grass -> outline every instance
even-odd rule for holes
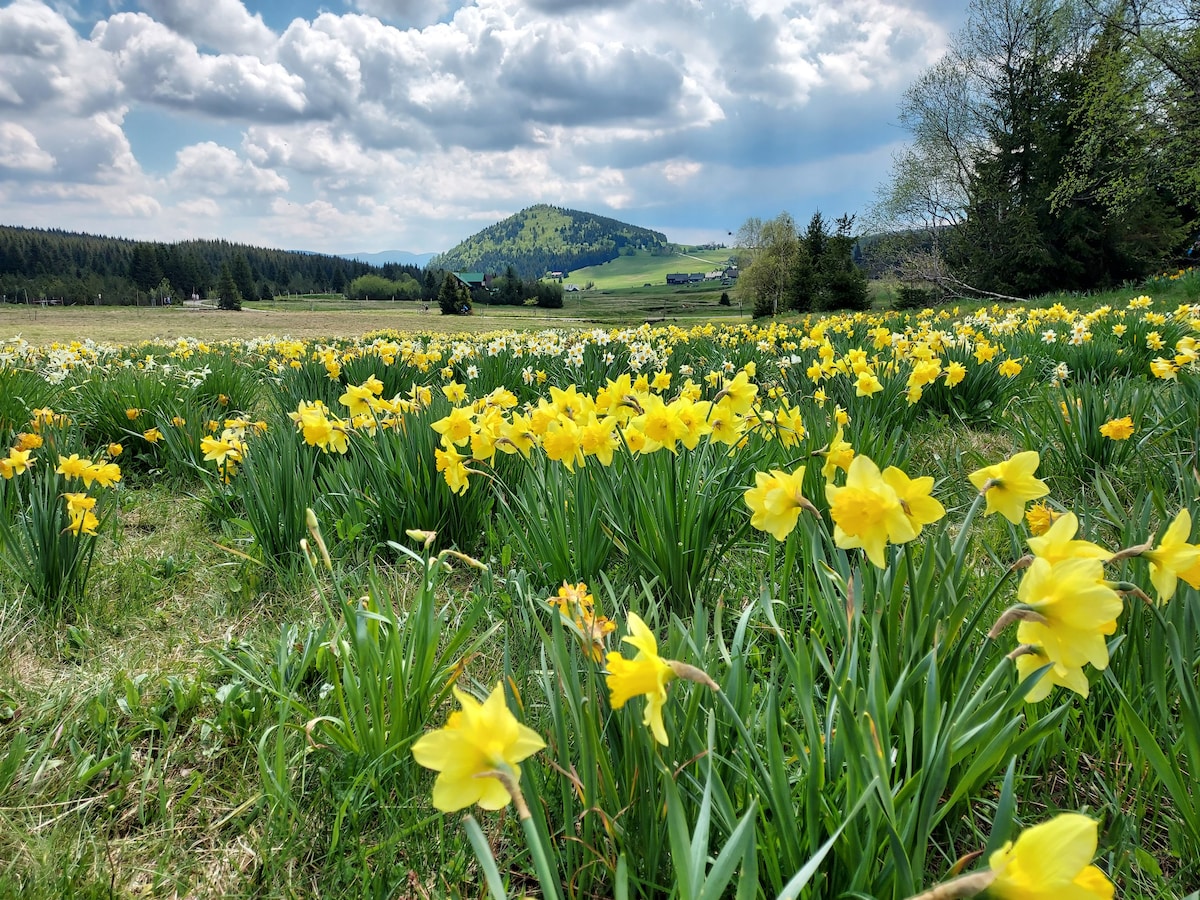
[[[413,301],[382,302],[333,300],[280,300],[276,302],[246,303],[240,313],[210,309],[106,307],[64,307],[41,308],[0,304],[0,337],[20,337],[36,346],[90,338],[98,343],[123,344],[143,342],[170,343],[183,336],[206,341],[232,340],[273,335],[313,340],[357,336],[383,328],[406,332],[477,333],[513,328],[525,329],[642,323],[648,321],[693,321],[701,319],[736,319],[738,310],[718,306],[719,291],[658,288],[624,292],[592,291],[566,294],[563,310],[477,305],[472,316],[444,316]]]
[[[846,397],[855,444],[884,446],[896,419],[906,422],[889,451],[912,475],[932,475],[950,516],[886,574],[833,547],[814,518],[787,545],[741,536],[714,575],[722,590],[671,618],[664,583],[645,583],[637,555],[615,549],[591,588],[606,615],[641,610],[666,653],[714,673],[763,755],[767,776],[746,761],[730,711],[694,684],[673,683],[667,706],[671,748],[650,744],[637,707],[601,715],[603,682],[542,602],[558,585],[539,582],[537,561],[520,555],[538,527],[483,510],[462,543],[491,566],[485,574],[460,564],[435,586],[437,620],[450,636],[465,616],[482,615],[452,674],[480,697],[504,676],[513,706],[551,745],[524,770],[579,897],[614,896],[619,852],[632,876],[630,896],[664,896],[678,860],[691,853],[694,872],[707,873],[748,812],[760,859],[747,896],[770,896],[839,826],[875,777],[885,779],[882,801],[853,821],[803,896],[907,896],[905,884],[932,886],[964,854],[1015,835],[1017,824],[1003,821],[1009,745],[1018,820],[1031,825],[1064,808],[1101,820],[1100,863],[1126,897],[1179,897],[1200,883],[1200,836],[1188,832],[1186,796],[1161,801],[1172,774],[1187,785],[1200,731],[1194,713],[1197,593],[1185,587],[1173,604],[1122,616],[1109,674],[1094,677],[1089,700],[1060,693],[1046,703],[987,718],[975,709],[951,722],[957,684],[979,690],[981,708],[1007,701],[1016,689],[1006,669],[994,694],[972,685],[975,660],[1007,652],[987,641],[944,638],[945,605],[982,600],[1022,548],[1022,533],[996,517],[978,520],[962,566],[947,564],[949,545],[973,497],[965,473],[1034,439],[1071,440],[1048,429],[1014,429],[1015,401],[970,424],[898,406],[893,418],[872,419],[851,389]],[[402,553],[355,536],[353,459],[322,455],[322,471],[343,466],[342,513],[321,518],[337,563],[363,631],[332,633],[333,579],[271,571],[212,501],[214,486],[146,462],[126,467],[116,531],[102,538],[84,601],[59,622],[38,616],[25,606],[22,586],[0,574],[0,897],[483,897],[483,868],[456,817],[429,807],[430,776],[413,768],[404,749],[370,762],[330,748],[315,715],[342,717],[327,697],[372,628],[398,629],[423,578]],[[312,300],[229,314],[187,310],[49,309],[25,321],[0,308],[0,335],[20,321],[35,343],[83,338],[117,342],[286,334],[318,340],[416,321],[420,330],[643,322],[662,309],[671,321],[720,311],[713,293],[636,288],[569,295],[563,311],[481,310],[466,320]],[[1196,450],[1177,422],[1142,454],[1124,454],[1101,474],[1077,461],[1051,475],[1054,497],[1072,508],[1098,510],[1110,478],[1126,508],[1094,516],[1092,537],[1112,545],[1138,542],[1196,496],[1188,465],[1162,462]],[[621,511],[641,540],[664,539],[671,492],[649,467],[639,494],[615,483],[587,494],[583,535],[629,540],[603,518],[606,503]],[[510,894],[536,893],[533,868],[514,815],[475,812]],[[828,422],[806,407],[808,427],[821,436],[798,449],[763,443],[759,470],[808,463],[813,484]],[[698,380],[724,358],[755,359],[763,385],[774,379],[769,354],[700,340],[690,347]],[[263,380],[245,411],[288,433],[273,381]],[[1143,756],[1134,712],[1144,720],[1162,757]],[[493,476],[515,491],[532,483],[519,465]],[[714,501],[744,528],[741,500],[713,491]],[[1176,385],[1153,385],[1164,415],[1173,414]],[[384,478],[361,503],[390,508]],[[688,845],[678,831],[703,824],[713,836]],[[682,508],[716,480],[697,473]],[[1134,560],[1120,575],[1144,584],[1145,564]],[[583,374],[522,358],[512,373],[528,362],[566,378]],[[1055,396],[1030,379],[1021,388],[1049,404]],[[1123,306],[1134,289],[1086,301]],[[986,612],[1012,603],[1014,576]],[[391,604],[397,619],[370,610],[370,597]],[[783,571],[793,580],[791,594],[772,596]],[[931,814],[940,818],[928,831],[908,830]],[[53,400],[65,409],[83,394],[76,390]],[[979,785],[951,802],[969,774]],[[1162,310],[1181,301],[1162,286]],[[446,672],[429,683],[444,691]]]
[[[734,250],[688,250],[665,256],[651,254],[642,250],[630,256],[621,256],[607,263],[575,270],[564,281],[582,286],[591,281],[597,289],[606,290],[643,287],[648,284],[660,288],[666,286],[666,274],[685,272],[708,272],[725,266]]]

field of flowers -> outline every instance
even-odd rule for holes
[[[968,897],[1196,897],[1200,878],[1200,525],[1200,273],[1188,271],[1079,309],[1056,304],[804,318],[783,322],[443,336],[378,333],[353,341],[252,340],[128,346],[0,342],[0,867],[0,895],[251,897]]]

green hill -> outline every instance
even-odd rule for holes
[[[524,278],[540,277],[551,271],[570,273],[582,267],[597,265],[640,250],[664,253],[669,245],[664,234],[589,213],[545,205],[535,205],[484,229],[429,262],[429,266],[454,271],[491,272],[502,274],[510,264]]]

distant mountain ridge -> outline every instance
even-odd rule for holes
[[[433,257],[438,255],[434,252],[420,253],[398,250],[388,250],[376,252],[359,252],[338,254],[346,259],[355,260],[378,266],[390,264],[412,265],[424,268]]]
[[[428,266],[454,271],[503,273],[510,264],[522,278],[537,278],[554,271],[565,272],[610,261],[627,252],[665,249],[668,244],[665,234],[587,212],[540,204],[528,208],[478,232],[448,251],[433,257]]]

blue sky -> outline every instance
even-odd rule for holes
[[[543,202],[595,212],[659,230],[680,243],[722,240],[751,216],[866,213],[906,136],[896,125],[897,103],[908,84],[939,57],[966,16],[962,2],[891,0],[334,0],[330,5],[232,0],[63,0],[0,2],[0,223],[168,241],[199,237],[336,253],[388,250],[437,251],[526,206]]]

